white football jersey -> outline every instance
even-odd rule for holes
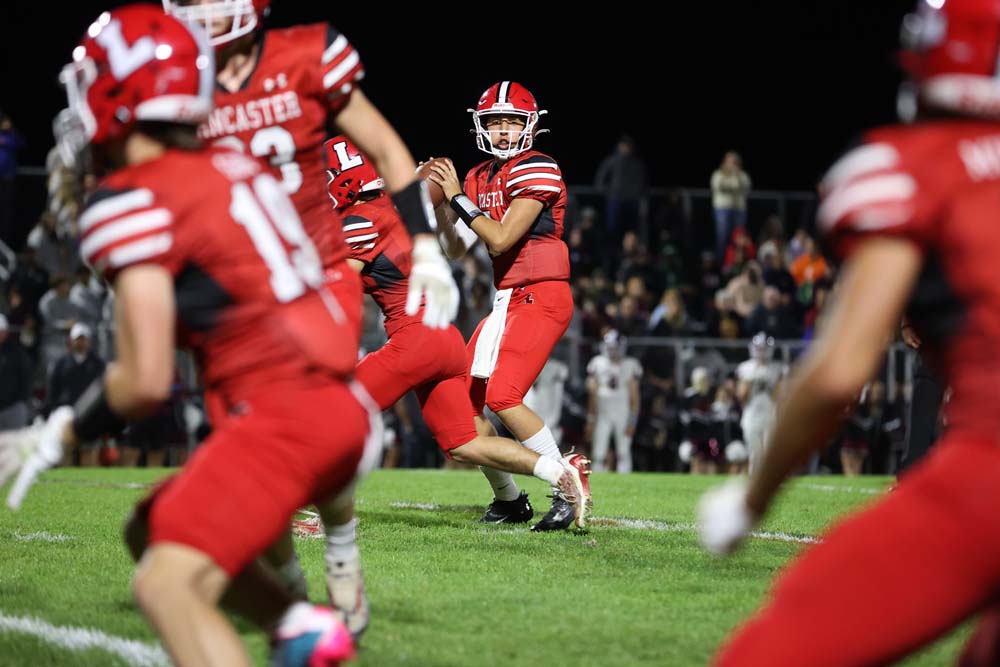
[[[736,370],[737,380],[751,382],[750,397],[762,392],[770,393],[787,372],[787,367],[784,363],[776,361],[762,362],[755,359],[749,359],[739,364]]]
[[[542,418],[546,425],[553,428],[558,426],[561,419],[564,385],[569,376],[568,366],[560,360],[550,358],[546,363],[533,384],[523,398],[523,403]]]
[[[597,392],[598,399],[602,401],[618,401],[627,402],[629,395],[629,385],[632,380],[642,377],[642,367],[636,358],[627,356],[619,360],[615,361],[604,355],[597,355],[590,360],[587,367],[588,375],[596,378],[598,387]]]

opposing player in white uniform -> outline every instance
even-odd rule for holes
[[[587,366],[588,376],[587,384],[590,397],[588,413],[586,440],[593,434],[591,464],[594,471],[604,471],[606,457],[612,432],[614,432],[618,473],[629,473],[632,469],[631,446],[639,411],[639,380],[643,370],[637,359],[626,356],[626,339],[613,329],[604,335],[600,354],[592,358]]]
[[[738,382],[737,397],[743,408],[741,423],[745,443],[749,451],[749,469],[751,473],[762,456],[767,437],[774,425],[776,417],[776,404],[774,398],[774,391],[781,380],[788,372],[787,365],[773,359],[775,347],[775,340],[761,331],[753,337],[749,345],[750,359],[739,364],[736,371]]]
[[[564,390],[565,383],[569,376],[569,369],[566,363],[551,357],[545,364],[532,386],[523,398],[523,403],[541,417],[544,422],[551,430],[557,445],[561,445],[562,429],[560,425],[561,420]]]

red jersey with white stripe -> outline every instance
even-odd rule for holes
[[[258,160],[220,148],[203,151],[169,150],[160,158],[117,171],[100,183],[79,220],[83,259],[111,282],[120,271],[143,263],[164,267],[174,279],[178,346],[193,348],[207,389],[230,406],[283,382],[308,382],[350,372],[358,358],[356,342],[343,335],[344,313],[324,282],[319,256],[278,180]]]
[[[923,341],[921,352],[944,373],[953,393],[947,409],[949,427],[995,436],[1000,430],[1000,412],[995,408],[1000,383],[1000,167],[1000,124],[955,120],[890,127],[869,132],[860,146],[849,152],[830,169],[822,184],[823,200],[818,212],[819,223],[838,254],[846,257],[861,240],[877,234],[910,239],[924,253],[924,268],[907,306],[907,315]]]
[[[408,288],[408,279],[412,265],[411,259],[412,241],[390,197],[384,194],[370,201],[361,201],[344,210],[343,229],[345,240],[350,250],[350,257],[366,263],[361,275],[365,292],[371,295],[385,315],[384,324],[389,337],[406,324],[422,322],[422,309],[412,316],[405,313]]]
[[[325,160],[322,146],[333,118],[339,113],[364,73],[359,55],[343,35],[326,22],[260,32],[258,63],[240,90],[232,94],[219,86],[216,90],[214,111],[198,133],[205,140],[268,159],[279,171],[283,186],[291,196],[309,233],[321,253],[326,267],[346,257],[338,227],[330,225],[330,204],[325,188]]]
[[[537,151],[527,151],[499,165],[493,160],[486,161],[469,171],[464,181],[464,191],[477,206],[492,219],[501,223],[513,198],[530,198],[541,202],[544,207],[525,235],[507,251],[492,258],[494,273],[494,283],[497,289],[505,289],[545,281],[570,279],[568,249],[562,238],[566,201],[565,187],[559,167],[554,159]]]

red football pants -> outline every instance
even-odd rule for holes
[[[888,665],[939,637],[995,599],[1000,586],[1000,443],[977,436],[950,433],[920,465],[911,471],[884,500],[839,524],[817,545],[805,551],[778,579],[769,602],[725,643],[714,664],[719,666],[836,667]]]
[[[324,379],[316,386],[275,386],[271,392],[246,402],[244,414],[228,417],[198,449],[182,470],[155,489],[137,508],[137,515],[148,516],[150,543],[179,543],[205,553],[232,577],[278,538],[298,508],[323,500],[342,490],[354,479],[369,430],[369,415],[343,382]]]
[[[466,385],[466,361],[465,346],[461,333],[453,325],[443,330],[431,329],[420,323],[411,323],[396,331],[382,348],[365,356],[356,368],[355,377],[365,388],[382,410],[389,408],[411,389],[415,391],[426,423],[442,451],[450,457],[450,451],[477,438]]]
[[[475,415],[483,415],[484,405],[496,412],[519,405],[537,377],[555,346],[566,331],[572,318],[574,306],[569,284],[564,281],[547,281],[514,288],[507,311],[506,321],[494,370],[488,380],[472,377],[471,368],[477,342],[485,320],[481,322],[468,343],[467,364],[469,391]]]

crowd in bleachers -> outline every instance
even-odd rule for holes
[[[644,368],[641,386],[642,403],[633,447],[637,470],[681,470],[691,465],[680,453],[685,431],[681,418],[691,370],[699,365],[708,369],[713,402],[730,403],[739,412],[732,375],[736,364],[746,358],[746,346],[735,342],[761,332],[781,341],[811,340],[833,284],[834,267],[828,263],[808,229],[790,226],[780,216],[747,210],[746,192],[720,200],[722,205],[742,207],[736,211],[714,207],[715,220],[692,212],[675,192],[655,199],[634,190],[616,192],[615,167],[637,158],[633,146],[599,171],[596,188],[571,188],[564,232],[573,270],[572,287],[577,310],[567,337],[579,358],[566,382],[563,417],[564,443],[582,447],[586,404],[584,368],[602,335],[611,328],[635,342],[632,349]],[[74,210],[55,205],[41,213],[14,260],[8,248],[0,256],[0,312],[5,315],[8,337],[24,350],[31,366],[29,413],[43,413],[56,406],[51,393],[52,371],[63,358],[73,359],[74,337],[68,334],[79,323],[88,332],[89,354],[104,363],[111,348],[111,294],[80,260]],[[489,259],[481,245],[453,266],[463,299],[456,325],[467,339],[491,307],[493,290]],[[421,424],[418,409],[404,403],[390,415],[390,443],[410,448],[390,455],[387,462],[403,465],[435,465],[442,462]],[[184,448],[200,425],[186,401],[196,393],[193,378],[179,378],[171,435]],[[733,340],[732,348],[701,349],[701,358],[677,359],[677,347],[656,343],[664,337]],[[376,307],[368,303],[363,348],[374,349],[385,341]],[[64,186],[56,172],[49,179],[50,196]],[[562,345],[556,352],[566,360],[572,346]],[[884,470],[869,464],[865,470]],[[740,440],[735,430],[729,440]]]

